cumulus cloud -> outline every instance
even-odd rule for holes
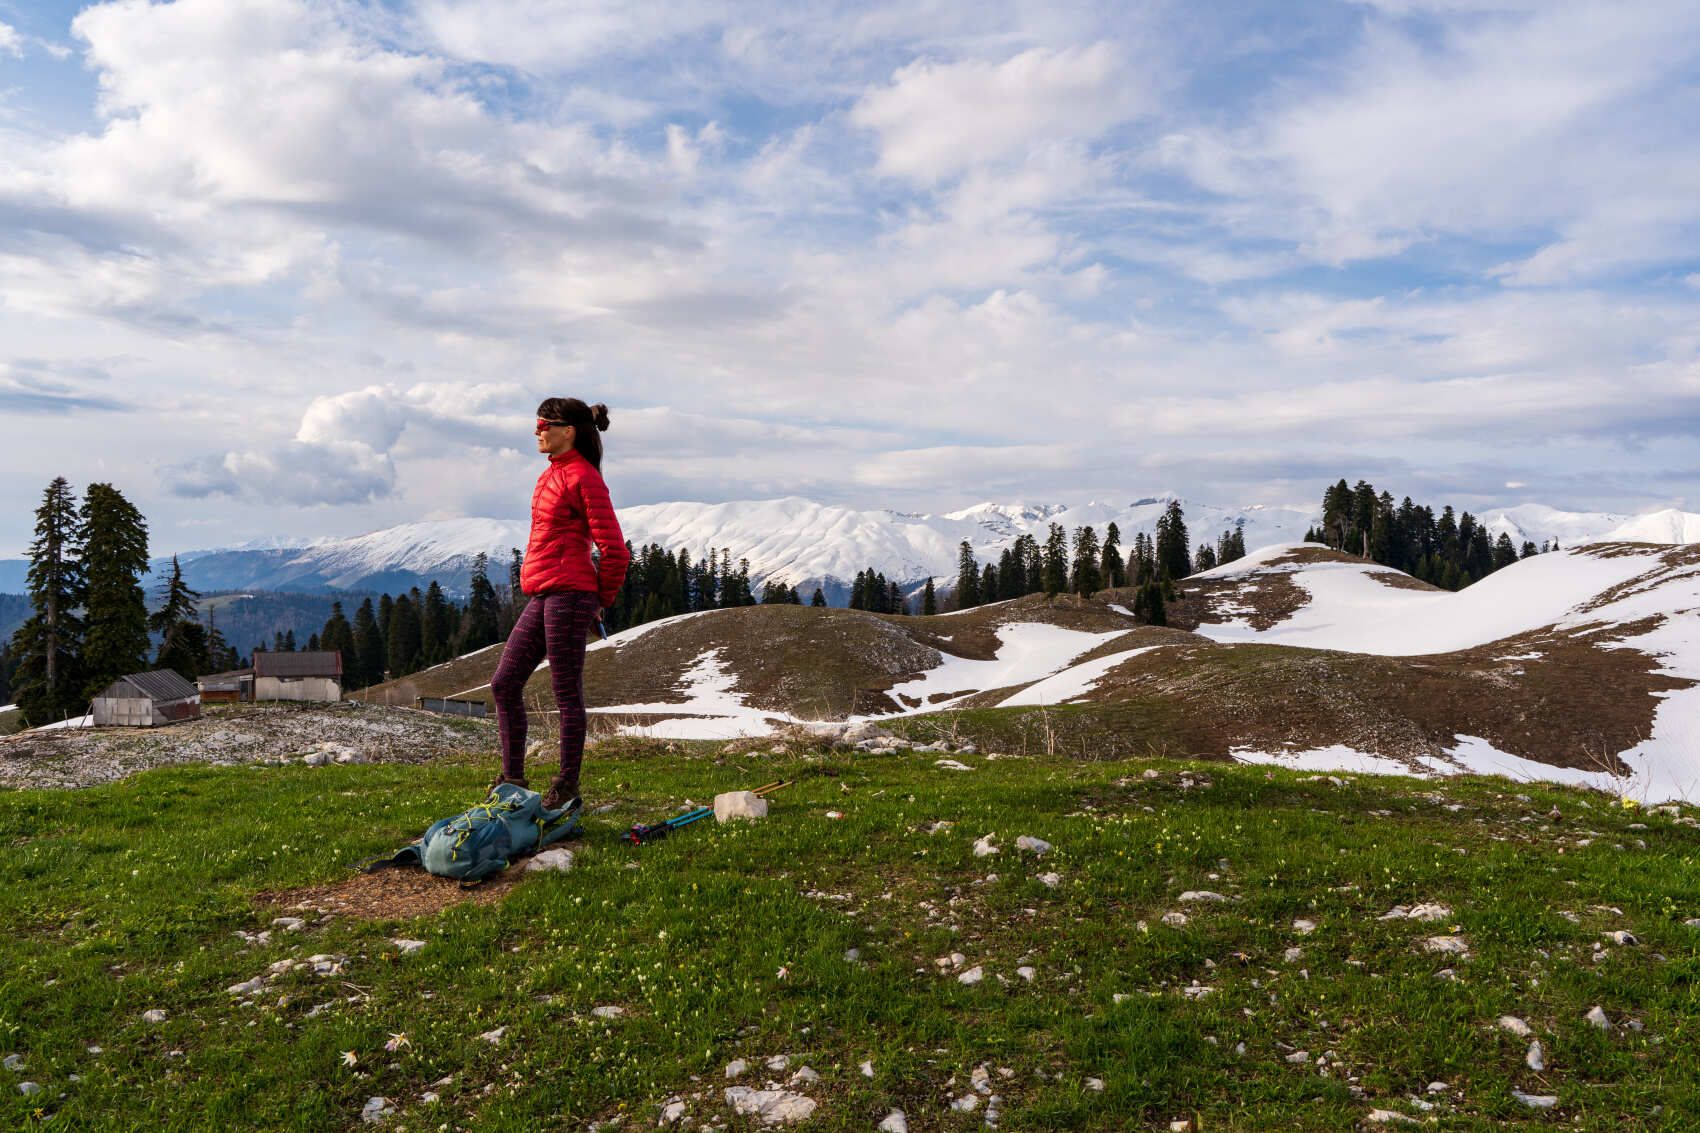
[[[23,53],[23,47],[22,38],[16,29],[4,22],[0,22],[0,54],[6,54],[16,57],[21,57]]]

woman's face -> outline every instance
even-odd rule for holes
[[[536,423],[535,432],[537,441],[538,451],[553,456],[563,454],[572,448],[575,440],[576,428],[572,425],[565,425],[539,418]]]

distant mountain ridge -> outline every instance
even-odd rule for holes
[[[1161,494],[1125,503],[982,503],[940,516],[823,504],[799,497],[719,503],[676,502],[620,508],[624,532],[636,547],[653,542],[700,557],[712,548],[749,560],[756,586],[770,578],[805,591],[820,585],[833,601],[841,601],[855,575],[870,567],[904,586],[918,586],[927,578],[954,581],[959,542],[969,540],[982,563],[995,558],[1024,533],[1042,541],[1053,521],[1071,532],[1089,524],[1102,536],[1108,523],[1118,523],[1125,548],[1139,531],[1149,534],[1173,495]],[[190,585],[208,591],[255,589],[292,592],[395,591],[437,580],[452,593],[464,593],[476,554],[487,553],[497,582],[504,581],[511,548],[526,545],[526,521],[471,517],[410,523],[346,539],[260,539],[238,546],[184,552],[178,556]],[[1557,540],[1564,546],[1613,539],[1673,544],[1700,541],[1700,514],[1669,510],[1633,517],[1614,513],[1567,512],[1536,504],[1484,511],[1479,517],[1495,538],[1503,530],[1516,544]],[[1238,526],[1249,548],[1299,540],[1319,518],[1317,510],[1263,505],[1227,507],[1182,500],[1194,548]],[[24,590],[24,561],[0,561],[0,594]],[[156,575],[170,566],[163,558],[153,564]]]

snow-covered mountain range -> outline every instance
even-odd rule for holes
[[[712,549],[728,548],[734,559],[748,558],[757,584],[771,578],[805,590],[822,585],[830,600],[841,601],[856,573],[870,567],[905,586],[918,586],[930,576],[947,585],[955,577],[958,545],[967,538],[981,561],[994,560],[1023,533],[1043,541],[1052,522],[1071,532],[1090,525],[1102,536],[1110,521],[1119,525],[1125,549],[1137,531],[1149,534],[1171,498],[1168,494],[1122,503],[983,504],[940,515],[849,508],[795,497],[710,504],[684,502],[624,507],[619,512],[626,536],[637,546],[653,542],[700,557]],[[397,590],[438,580],[452,592],[463,592],[476,554],[490,555],[493,575],[501,582],[512,548],[526,545],[527,522],[483,517],[410,523],[352,538],[289,541],[271,538],[237,546],[187,552],[179,556],[189,583],[204,591],[255,589],[302,591]],[[1700,514],[1671,510],[1635,517],[1613,513],[1568,512],[1532,503],[1480,514],[1492,533],[1507,532],[1515,543],[1556,539],[1564,546],[1610,538],[1672,544],[1700,541]],[[1319,518],[1315,509],[1267,506],[1229,507],[1181,500],[1194,547],[1215,540],[1222,532],[1242,527],[1248,548],[1299,540]],[[0,593],[23,591],[23,560],[0,561]],[[169,561],[159,560],[154,571],[168,569]]]

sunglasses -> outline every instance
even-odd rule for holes
[[[553,427],[565,427],[570,423],[539,418],[536,421],[535,432],[541,433]]]

